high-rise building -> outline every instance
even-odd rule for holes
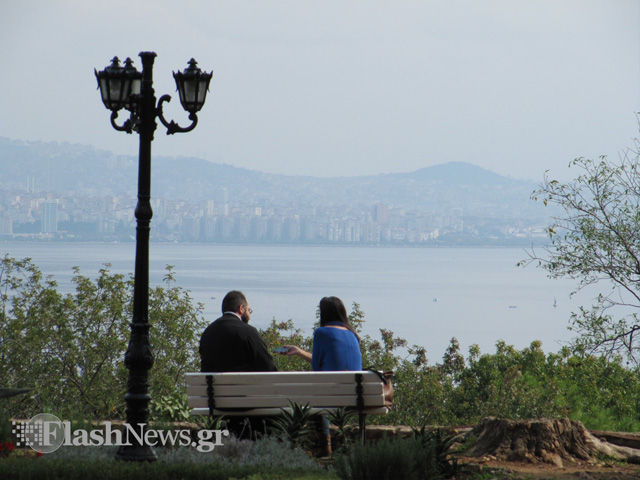
[[[51,233],[57,232],[58,228],[57,202],[50,202],[44,202],[41,207],[42,211],[41,232],[46,234]]]
[[[379,224],[384,225],[388,223],[388,209],[387,205],[383,204],[376,204],[373,209],[373,220]]]
[[[6,214],[0,214],[0,235],[7,234],[12,234],[13,232],[12,224],[13,224],[12,220],[10,215]]]

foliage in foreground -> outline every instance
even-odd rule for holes
[[[108,419],[122,418],[124,413],[124,395],[128,373],[124,364],[124,355],[129,340],[133,286],[133,280],[109,272],[109,264],[100,270],[98,278],[91,280],[74,268],[75,293],[63,295],[58,292],[56,281],[51,277],[44,279],[40,270],[28,259],[21,260],[5,257],[0,264],[0,385],[32,388],[34,394],[7,401],[8,408],[15,417],[29,418],[38,413],[51,412],[63,418]],[[184,372],[198,370],[197,346],[200,333],[206,324],[201,317],[202,305],[194,306],[188,292],[174,285],[173,271],[168,265],[164,285],[150,290],[149,307],[149,320],[152,326],[150,340],[155,359],[153,373],[150,377],[150,389],[153,398],[171,398],[181,394]]]
[[[622,354],[637,365],[640,360],[638,339],[640,327],[640,232],[640,141],[636,140],[635,148],[626,150],[618,163],[603,156],[598,161],[582,158],[575,159],[570,166],[582,172],[572,181],[564,183],[547,177],[532,197],[548,205],[560,207],[563,211],[547,229],[552,244],[540,254],[532,250],[529,259],[521,264],[535,263],[546,271],[551,278],[570,278],[578,281],[578,289],[598,285],[598,297],[592,307],[584,306],[572,315],[572,328],[578,333],[573,345],[588,352],[612,355]]]
[[[354,444],[343,454],[338,456],[333,464],[340,478],[345,480],[358,479],[366,480],[371,479],[383,480],[390,479],[434,479],[443,478],[438,472],[434,442],[423,443],[420,438],[394,439],[385,438],[375,443],[366,445]]]
[[[108,461],[99,462],[77,459],[42,461],[41,459],[31,460],[9,458],[2,460],[3,479],[10,480],[23,480],[29,478],[44,478],[52,480],[85,480],[89,478],[96,480],[181,480],[187,478],[197,479],[226,480],[230,478],[265,479],[299,478],[314,479],[331,477],[320,472],[311,472],[294,468],[253,465],[241,466],[225,464],[210,464],[206,465],[190,463],[135,463]]]
[[[584,349],[572,350],[564,348],[557,353],[544,354],[538,341],[519,351],[499,340],[494,354],[481,354],[477,346],[472,346],[465,358],[455,337],[438,363],[429,362],[424,348],[397,337],[391,331],[382,329],[378,339],[364,333],[364,314],[355,303],[349,316],[360,337],[364,366],[394,371],[395,406],[387,416],[370,416],[367,422],[415,426],[475,423],[487,415],[515,419],[565,416],[582,422],[589,428],[628,431],[640,431],[640,380],[638,369],[623,366],[619,358],[589,356]],[[51,412],[66,420],[121,419],[123,415],[126,372],[123,363],[129,332],[132,282],[103,268],[93,282],[76,272],[74,294],[61,295],[53,278],[44,280],[38,268],[27,259],[21,261],[5,258],[0,268],[0,386],[33,388],[33,392],[3,401],[6,414],[13,417],[30,418],[37,413]],[[173,273],[169,266],[165,286],[150,290],[151,341],[156,362],[150,376],[152,420],[181,421],[189,417],[183,380],[184,372],[199,370],[197,346],[200,333],[207,324],[201,316],[201,306],[193,307],[189,293],[173,285]],[[270,349],[292,343],[311,351],[313,336],[305,336],[293,323],[273,321],[262,333]],[[297,358],[276,355],[274,359],[280,370],[305,370],[311,367]]]
[[[228,437],[223,446],[217,447],[211,452],[203,453],[187,447],[171,448],[155,448],[159,461],[152,463],[133,463],[117,461],[113,458],[118,447],[64,447],[38,458],[10,458],[0,459],[0,467],[3,479],[43,478],[60,479],[136,479],[225,479],[229,478],[266,479],[299,478],[313,479],[333,478],[302,450],[294,447],[286,448],[282,442],[273,437],[264,437],[257,441],[240,440]]]
[[[545,354],[539,341],[533,341],[529,347],[518,350],[502,341],[496,342],[496,351],[492,354],[482,354],[476,345],[471,346],[466,358],[460,351],[459,343],[453,338],[441,361],[435,365],[428,362],[425,349],[415,345],[408,348],[406,340],[396,337],[388,330],[380,330],[381,341],[362,333],[364,314],[355,303],[350,317],[361,337],[363,365],[370,365],[380,370],[392,370],[395,393],[393,410],[386,416],[369,416],[368,422],[411,426],[465,424],[475,423],[487,416],[520,419],[546,417],[568,417],[582,422],[588,428],[624,431],[636,431],[640,429],[640,379],[638,370],[624,367],[619,358],[610,359],[572,352],[567,346],[556,353]],[[270,346],[293,344],[309,348],[312,339],[301,334],[291,321],[278,323],[274,320],[269,328],[262,332]],[[280,370],[293,370],[299,367],[286,362],[291,357],[275,357]]]
[[[272,418],[270,422],[271,431],[280,438],[294,445],[299,445],[303,447],[309,447],[311,439],[315,434],[314,419],[310,412],[310,407],[307,405],[299,405],[291,402],[291,412],[283,410],[282,415]]]

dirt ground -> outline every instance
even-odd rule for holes
[[[463,467],[462,472],[453,479],[458,480],[465,480],[473,477],[478,478],[478,473],[484,474],[480,477],[484,480],[489,480],[493,478],[497,480],[543,480],[640,480],[640,465],[634,465],[618,462],[589,463],[584,462],[565,465],[561,468],[547,463],[537,463],[513,462],[460,457],[458,461]]]
[[[523,461],[511,461],[499,460],[492,456],[478,457],[469,457],[453,454],[462,468],[460,473],[455,476],[453,480],[631,480],[640,480],[640,464],[633,464],[610,459],[606,459],[593,461],[563,460],[561,466],[543,462],[530,463]],[[640,450],[640,433],[630,433],[591,431],[599,438],[618,445],[631,447]],[[394,426],[372,426],[366,430],[368,438],[380,438],[386,435],[395,435],[406,436],[411,435],[410,427]],[[451,433],[460,433],[471,430],[472,426],[451,427]]]

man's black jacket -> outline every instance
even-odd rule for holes
[[[201,372],[240,372],[263,371],[273,371],[277,370],[264,342],[256,329],[243,321],[233,314],[227,313],[215,321],[206,328],[201,337],[199,350],[201,359]]]

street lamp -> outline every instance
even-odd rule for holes
[[[111,111],[111,124],[116,130],[131,133],[135,131],[140,135],[139,152],[138,199],[135,213],[137,221],[136,232],[136,251],[134,283],[133,315],[129,345],[125,355],[125,364],[129,371],[126,396],[126,422],[135,428],[148,423],[149,416],[148,405],[151,398],[148,392],[148,373],[154,361],[148,338],[149,330],[148,316],[149,284],[149,236],[152,211],[150,201],[151,145],[157,124],[156,117],[167,129],[167,134],[192,131],[197,123],[197,113],[204,104],[212,74],[200,71],[194,58],[190,60],[189,67],[182,72],[173,72],[182,107],[189,113],[190,125],[183,128],[173,121],[169,122],[163,117],[162,104],[171,100],[169,95],[162,96],[157,104],[153,88],[153,64],[156,56],[156,52],[141,52],[142,72],[136,70],[131,59],[127,58],[123,67],[117,57],[113,58],[112,63],[100,72],[94,70],[105,107]],[[130,446],[120,446],[116,454],[117,459],[133,461],[155,461],[157,457],[152,447],[134,438]],[[130,112],[130,117],[121,125],[117,124],[118,112],[123,108]]]

